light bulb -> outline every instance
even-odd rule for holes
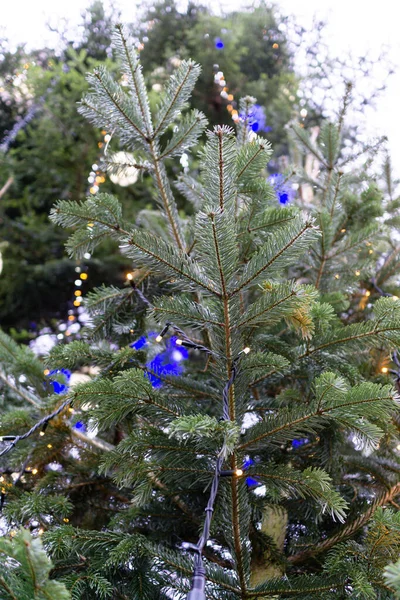
[[[162,341],[162,336],[160,335],[158,335],[155,339],[156,342],[158,343]]]
[[[41,431],[39,435],[42,437],[46,434],[45,433],[44,431]]]
[[[388,367],[382,367],[381,370],[381,372],[385,374],[388,373],[389,370]]]
[[[369,297],[371,294],[372,293],[368,290],[365,292],[365,296]]]
[[[235,474],[238,478],[239,477],[243,475],[243,470],[241,469],[237,469],[235,470]]]
[[[132,281],[133,279],[133,274],[131,273],[127,273],[126,278],[127,280]]]
[[[183,345],[183,341],[181,339],[177,339],[176,341],[176,345],[180,345],[179,346]]]
[[[250,348],[248,347],[247,347],[243,349],[243,353],[246,354],[248,354],[250,352]]]

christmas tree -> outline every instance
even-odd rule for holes
[[[165,165],[195,144],[207,125],[203,113],[186,108],[200,71],[198,64],[184,60],[169,79],[156,110],[152,112],[139,60],[124,30],[119,26],[114,40],[127,88],[101,66],[89,76],[90,91],[83,99],[79,111],[97,127],[113,131],[127,151],[125,165],[108,154],[108,169],[115,173],[128,166],[151,174],[159,210],[146,212],[146,220],[129,223],[117,198],[104,192],[79,203],[61,199],[50,213],[53,222],[74,230],[67,243],[69,255],[79,258],[110,238],[133,264],[123,288],[102,286],[87,296],[86,307],[92,318],[84,339],[54,347],[45,365],[3,333],[0,342],[1,377],[6,408],[1,416],[3,535],[0,556],[0,587],[3,598],[45,597],[82,599],[113,598],[152,600],[163,598],[216,599],[285,598],[393,598],[398,580],[394,563],[399,553],[398,470],[396,391],[389,376],[400,369],[395,351],[400,344],[400,302],[396,296],[395,266],[400,258],[389,233],[398,203],[393,197],[384,202],[377,185],[366,175],[366,167],[348,169],[352,156],[342,157],[342,138],[347,96],[337,123],[324,123],[318,136],[293,123],[295,183],[300,187],[296,199],[286,177],[267,177],[266,166],[271,154],[270,144],[251,129],[254,98],[243,98],[236,133],[228,126],[217,126],[208,133],[198,173],[186,173],[171,182]],[[193,206],[193,217],[179,215],[174,194],[177,188]],[[32,537],[17,528],[31,529]],[[30,555],[38,557],[32,569]],[[42,553],[41,537],[49,558]]]

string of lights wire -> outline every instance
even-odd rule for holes
[[[74,397],[68,397],[57,409],[48,415],[47,415],[34,424],[28,431],[23,434],[14,436],[12,435],[1,436],[0,441],[5,442],[12,442],[0,452],[0,457],[6,454],[12,450],[17,444],[19,442],[29,437],[39,429],[43,429],[47,426],[50,421],[58,415],[68,406],[72,403]]]
[[[202,558],[204,548],[209,540],[211,525],[215,502],[217,497],[221,477],[226,476],[240,476],[244,474],[242,469],[222,471],[224,461],[227,456],[227,449],[225,441],[218,453],[208,501],[205,510],[206,515],[204,520],[203,529],[197,544],[184,543],[183,548],[192,550],[195,554],[194,565],[191,588],[186,600],[206,600],[205,591],[206,574]],[[233,384],[237,376],[238,370],[238,364],[242,356],[249,353],[250,348],[246,347],[233,359],[230,371],[230,376],[224,387],[222,397],[222,421],[230,421],[229,406],[229,391]],[[210,355],[217,355],[214,352],[202,345],[191,341],[180,328],[169,322],[168,321],[155,341],[160,342],[171,327],[184,338],[177,340],[177,344],[204,352]]]

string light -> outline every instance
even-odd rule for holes
[[[205,600],[205,571],[202,560],[203,549],[208,542],[213,511],[219,487],[219,481],[221,477],[241,477],[244,469],[238,468],[231,470],[222,470],[222,466],[228,452],[224,442],[218,454],[208,502],[205,511],[206,515],[203,526],[203,530],[197,544],[185,543],[184,547],[195,551],[194,567],[190,592],[187,596],[187,600]],[[229,402],[229,391],[235,380],[237,375],[237,365],[242,355],[246,355],[250,352],[250,347],[245,347],[236,357],[232,362],[230,372],[230,376],[224,387],[222,397],[223,413],[221,418],[225,421],[230,421]],[[173,328],[181,337],[175,341],[177,345],[200,350],[208,354],[218,356],[218,355],[208,348],[189,339],[181,329],[172,323],[167,322],[162,331],[156,337],[157,342],[161,341],[170,328]]]
[[[383,374],[387,374],[389,370],[388,367],[383,367],[382,366],[381,371]]]
[[[1,442],[10,442],[0,453],[0,457],[12,451],[19,442],[26,439],[32,435],[39,429],[43,430],[44,426],[57,416],[70,405],[73,399],[72,397],[68,397],[58,408],[48,415],[47,415],[41,419],[31,427],[28,431],[21,435],[11,435],[1,436],[0,439]],[[39,471],[36,468],[32,470],[33,475]],[[28,473],[31,469],[27,466],[26,470]]]

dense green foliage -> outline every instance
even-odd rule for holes
[[[64,235],[59,228],[48,225],[48,212],[56,197],[81,201],[89,190],[88,177],[93,163],[101,164],[103,136],[93,130],[76,111],[76,104],[87,89],[85,74],[102,60],[106,60],[111,71],[116,69],[110,46],[113,17],[106,13],[101,2],[95,2],[87,13],[82,30],[82,40],[74,43],[65,40],[60,57],[48,48],[28,54],[21,50],[14,55],[5,48],[0,68],[1,81],[4,88],[0,95],[5,123],[0,123],[0,136],[11,130],[17,117],[22,118],[35,107],[32,119],[23,126],[5,154],[0,154],[0,187],[11,177],[13,182],[1,198],[0,215],[0,233],[4,265],[0,283],[0,321],[4,328],[30,329],[33,336],[43,326],[51,326],[71,308],[75,262],[67,259],[63,253]],[[296,83],[283,37],[279,32],[271,9],[261,8],[253,14],[248,13],[232,16],[226,48],[220,52],[215,48],[214,37],[223,26],[222,18],[207,15],[203,9],[190,7],[186,15],[178,11],[174,5],[161,4],[155,9],[153,25],[142,56],[148,73],[148,82],[163,87],[172,68],[171,61],[166,69],[156,68],[164,58],[185,59],[193,51],[193,58],[204,66],[195,95],[198,109],[206,112],[213,123],[232,121],[226,108],[227,102],[220,97],[221,88],[214,84],[213,64],[218,61],[225,70],[233,93],[256,93],[265,108],[268,104],[268,123],[274,119],[272,136],[282,151],[287,148],[282,128],[290,116],[290,102],[287,95],[295,89]],[[155,207],[149,178],[145,176],[126,189],[115,185],[107,178],[101,189],[118,194],[128,217],[134,219],[139,209]],[[108,249],[99,260],[88,263],[90,269],[89,290],[104,280],[109,284],[121,285],[124,261],[115,262],[116,254]],[[136,36],[141,36],[150,16],[144,14],[142,22],[130,25]],[[268,41],[258,39],[263,31],[257,23],[263,17],[268,31]],[[187,211],[192,209],[181,195],[178,199],[178,208]],[[176,162],[167,164],[168,173],[180,171],[181,166]],[[249,73],[247,56],[251,55],[258,66]],[[155,107],[160,93],[152,90],[149,101]],[[278,52],[271,47],[278,37],[281,48]],[[203,43],[205,31],[210,31],[207,47]],[[257,38],[258,47],[252,47]],[[213,105],[218,101],[218,111]]]
[[[383,569],[399,555],[399,515],[389,507],[400,496],[399,473],[397,394],[387,375],[392,353],[400,344],[400,300],[381,296],[379,285],[394,293],[399,289],[394,269],[400,254],[389,229],[399,210],[397,199],[384,200],[376,184],[367,175],[368,163],[349,169],[349,157],[341,158],[344,108],[337,123],[324,123],[317,138],[296,123],[290,128],[297,151],[294,182],[300,185],[296,201],[282,207],[266,176],[270,144],[249,129],[247,116],[255,100],[244,98],[237,132],[223,125],[210,129],[199,157],[200,170],[170,179],[166,161],[196,144],[205,127],[205,116],[186,106],[201,69],[193,60],[182,61],[165,86],[155,109],[151,106],[139,60],[126,33],[119,27],[114,41],[126,87],[102,65],[89,76],[89,89],[79,109],[99,129],[113,130],[116,138],[152,180],[157,209],[130,221],[117,197],[103,192],[79,202],[61,198],[51,212],[52,222],[74,230],[67,243],[68,254],[78,258],[112,240],[132,266],[131,280],[124,286],[101,286],[90,294],[85,305],[93,317],[82,340],[56,346],[47,359],[48,372],[32,353],[1,334],[0,360],[5,406],[1,421],[1,435],[24,433],[37,419],[66,402],[73,406],[57,415],[40,434],[36,431],[3,458],[4,526],[12,531],[21,524],[39,533],[55,566],[50,575],[68,588],[72,599],[125,598],[152,600],[187,594],[193,567],[192,556],[182,549],[182,542],[197,542],[216,459],[222,445],[227,449],[225,468],[244,467],[244,476],[222,478],[213,518],[210,543],[204,549],[209,599],[288,598],[393,598],[398,578],[395,567]],[[229,391],[229,421],[221,423],[223,389],[239,354],[237,377]],[[52,396],[64,378],[61,368],[73,370],[89,379]],[[181,334],[212,351],[208,359],[195,349],[176,357]],[[180,216],[175,197],[176,186],[193,206],[193,216]],[[152,332],[162,330],[167,321],[173,324],[158,344]],[[107,156],[110,171],[120,171],[112,151]],[[9,574],[0,583],[5,598],[14,598],[7,590]],[[19,550],[7,543],[1,550],[11,557]],[[30,575],[23,562],[20,566],[29,582]],[[245,346],[252,348],[249,355],[239,355]]]

